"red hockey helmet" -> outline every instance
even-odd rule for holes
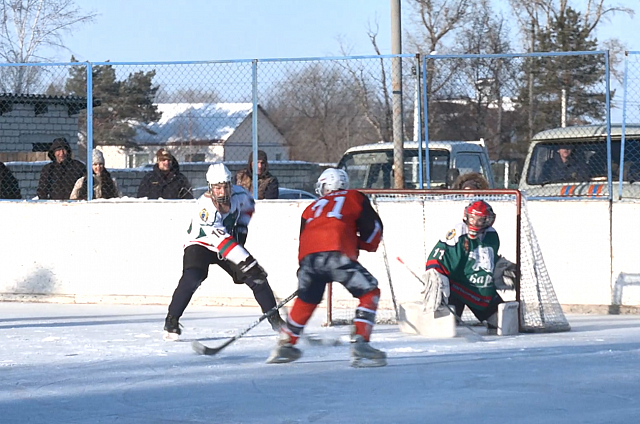
[[[493,225],[496,216],[491,206],[486,202],[482,200],[474,201],[467,205],[464,212],[463,221],[467,224],[470,238],[474,239],[485,230]]]

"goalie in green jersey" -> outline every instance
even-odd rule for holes
[[[498,305],[504,302],[496,290],[514,289],[515,285],[515,265],[499,255],[500,242],[498,234],[492,226],[496,216],[491,206],[483,200],[470,202],[464,209],[463,221],[457,224],[437,243],[428,256],[424,278],[425,286],[423,293],[426,312],[435,312],[449,304],[460,318],[466,305],[480,322],[486,322],[489,332],[497,328],[497,313]]]

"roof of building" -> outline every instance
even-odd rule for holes
[[[216,141],[223,142],[227,140],[244,120],[251,115],[253,108],[253,103],[163,103],[156,105],[162,116],[160,120],[147,126],[150,132],[139,130],[134,140],[140,144],[167,144],[189,141]]]
[[[535,134],[532,140],[536,141],[541,140],[576,140],[591,141],[597,139],[601,139],[607,137],[607,129],[606,125],[597,124],[595,125],[590,125],[572,126],[545,130]],[[640,136],[640,124],[634,123],[624,125],[625,136],[632,136],[636,137]],[[612,123],[610,126],[610,133],[611,137],[620,139],[622,132],[622,125]]]

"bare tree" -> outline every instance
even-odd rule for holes
[[[2,9],[0,13],[0,59],[8,63],[34,63],[52,60],[44,55],[45,49],[66,49],[63,42],[63,35],[69,34],[80,25],[94,20],[97,14],[93,13],[84,13],[78,8],[73,0],[0,0]],[[0,81],[0,86],[3,90],[19,94],[30,93],[30,89],[38,83],[40,78],[41,68],[30,66],[8,66],[1,68]]]
[[[503,103],[506,95],[517,93],[520,66],[511,57],[482,57],[466,58],[462,60],[450,59],[449,68],[458,70],[450,79],[450,83],[442,91],[450,96],[451,103],[434,104],[434,113],[441,112],[429,134],[447,139],[484,139],[492,156],[499,158],[503,145],[509,141],[509,134],[512,130],[509,124],[509,112]],[[454,52],[481,55],[498,55],[507,53],[511,50],[509,38],[509,29],[504,18],[493,11],[489,0],[479,0],[472,8],[470,18],[464,28],[457,35]]]
[[[392,141],[392,112],[390,88],[390,77],[385,66],[385,60],[381,58],[378,62],[380,66],[373,69],[368,62],[347,62],[343,63],[344,68],[352,78],[354,97],[360,110],[368,123],[376,130],[378,140]],[[367,33],[376,54],[381,56],[381,51],[377,43],[378,26],[377,22],[369,25]],[[341,53],[346,56],[350,53],[341,45]]]
[[[291,147],[292,159],[325,162],[336,162],[346,149],[356,144],[373,141],[373,136],[366,140],[367,127],[357,105],[354,101],[354,92],[351,79],[340,67],[324,62],[306,64],[301,68],[291,72],[279,83],[273,85],[265,102],[265,109],[275,124],[283,133]]]
[[[417,30],[406,34],[407,44],[411,49],[425,55],[430,55],[440,53],[450,53],[455,50],[447,44],[455,41],[456,34],[460,32],[469,21],[469,13],[474,3],[470,0],[408,0],[408,4],[414,10],[413,23]],[[438,97],[442,98],[448,96],[445,87],[450,84],[457,71],[456,66],[460,62],[436,60],[427,57],[426,66],[426,93],[429,104],[427,108],[429,112],[427,120],[429,128],[434,125],[436,115],[430,104]],[[433,139],[431,132],[429,137]]]

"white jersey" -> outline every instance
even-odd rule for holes
[[[245,189],[236,185],[231,185],[230,207],[229,212],[224,214],[220,213],[213,202],[208,191],[197,199],[196,203],[187,232],[187,240],[184,245],[185,249],[189,245],[199,245],[218,253],[220,257],[237,264],[245,260],[250,255],[237,241],[230,233],[236,225],[247,226],[255,209],[255,203],[253,199]]]

